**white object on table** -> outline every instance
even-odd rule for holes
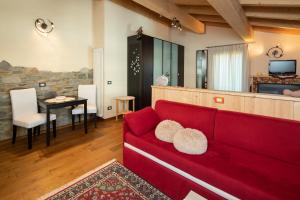
[[[50,103],[59,103],[75,100],[75,99],[76,98],[72,97],[58,96],[58,97],[53,98],[45,100],[45,102]]]
[[[184,199],[185,200],[207,200],[207,199],[198,194],[191,190],[188,194]]]

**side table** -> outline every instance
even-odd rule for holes
[[[115,98],[116,102],[116,120],[118,120],[118,116],[122,114],[123,116],[128,113],[136,111],[135,110],[135,97],[133,96],[120,96]],[[129,110],[129,104],[131,100],[132,102],[132,110]],[[121,103],[121,110],[119,107]]]

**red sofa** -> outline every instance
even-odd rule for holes
[[[183,199],[191,189],[209,199],[295,199],[300,200],[300,122],[235,112],[221,111],[216,109],[160,100],[155,104],[155,110],[148,108],[126,115],[124,122],[124,165],[162,191],[173,199]],[[166,119],[174,120],[186,127],[200,130],[208,137],[208,149],[206,153],[201,155],[188,155],[177,151],[172,144],[160,141],[155,137],[154,132],[156,125],[161,121]]]

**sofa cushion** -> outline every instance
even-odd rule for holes
[[[215,115],[217,110],[213,108],[210,108],[180,103],[162,100],[160,100],[156,102],[155,109],[160,119],[160,120],[164,120],[168,119],[176,121],[180,123],[183,127],[197,129],[201,131],[205,134],[208,139],[212,139],[213,137],[214,127]]]
[[[218,111],[216,116],[215,129],[215,140],[227,144],[240,148],[251,151],[295,164],[300,165],[300,147],[299,143],[300,139],[300,122],[275,118],[261,116],[227,111]]]
[[[167,142],[173,143],[173,139],[176,132],[183,128],[178,122],[171,120],[162,120],[157,126],[155,130],[155,136],[160,140]]]
[[[125,116],[125,120],[131,131],[136,135],[142,135],[155,128],[159,122],[160,121],[155,111],[150,107],[147,107],[143,109],[133,113],[128,114]]]
[[[251,152],[233,147],[217,142],[209,142],[207,153],[200,155],[189,155],[178,152],[172,144],[159,141],[154,135],[154,130],[140,137],[137,137],[127,131],[124,141],[164,161],[192,175],[193,176],[237,197],[243,199],[297,199],[300,195],[300,184],[298,180],[300,179],[300,167],[286,163],[270,158],[251,153]]]
[[[207,149],[207,141],[206,137],[201,131],[194,129],[193,129],[188,128],[177,131],[177,132],[174,137],[173,143],[175,148],[176,149],[181,152],[184,153],[195,155],[199,155],[205,153]]]

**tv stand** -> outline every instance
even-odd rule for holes
[[[284,76],[283,78],[271,76],[253,76],[252,79],[252,87],[251,91],[256,93],[257,91],[258,93],[258,84],[263,84],[261,83],[270,84],[278,84],[287,85],[296,84],[300,84],[300,78],[295,76],[291,77]]]
[[[297,75],[269,75],[275,78],[283,79],[292,78],[297,78]]]

